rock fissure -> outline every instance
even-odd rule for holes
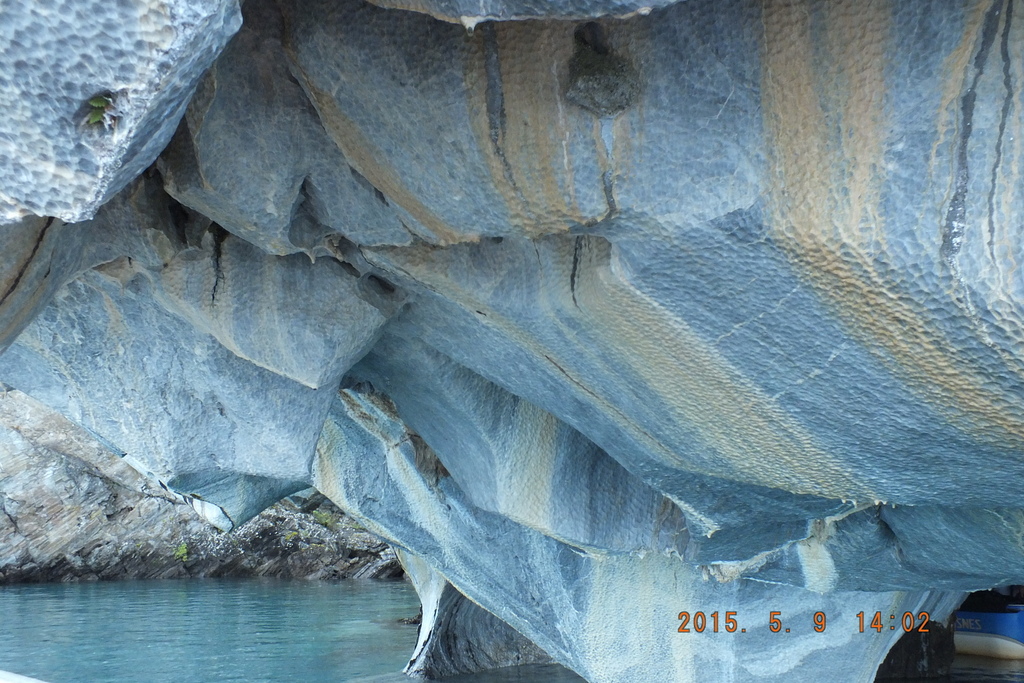
[[[1000,39],[1000,57],[1002,65],[1003,86],[1005,93],[1000,113],[997,138],[995,144],[995,156],[992,167],[988,200],[988,244],[990,258],[995,262],[995,197],[998,180],[998,176],[1002,162],[1004,138],[1008,118],[1013,102],[1013,91],[1011,73],[1011,60],[1009,50],[1009,44],[1014,2],[1007,1],[1004,5],[1002,13],[1003,26]]]
[[[132,0],[145,19],[119,17],[109,2],[82,0],[82,13],[8,11],[0,25],[6,111],[0,126],[0,236],[4,241],[0,379],[88,430],[65,450],[107,448],[155,483],[145,505],[128,503],[131,492],[45,450],[49,437],[3,431],[0,446],[58,478],[62,497],[94,491],[101,507],[83,519],[82,533],[173,507],[233,533],[224,546],[272,545],[273,555],[331,545],[304,525],[287,539],[242,530],[265,509],[312,486],[401,552],[423,600],[423,631],[408,672],[440,676],[550,658],[594,683],[870,681],[895,637],[850,639],[838,630],[771,639],[752,621],[741,638],[679,632],[678,610],[756,614],[779,610],[805,622],[824,609],[832,625],[866,610],[932,611],[942,621],[964,591],[1024,579],[1020,491],[1004,484],[1024,477],[1020,342],[1024,337],[1024,285],[1016,264],[1024,243],[1018,8],[1002,0],[972,0],[946,9],[921,0],[666,1],[643,7],[628,0],[377,0],[245,0]],[[34,561],[30,520],[50,506],[11,492],[0,521],[18,524],[1,580],[62,572],[102,578],[118,544],[77,536],[73,552]],[[82,103],[116,81],[119,122],[113,136],[81,129]],[[168,577],[213,572],[188,541],[188,559],[149,566],[150,550],[127,548],[128,565]],[[349,561],[378,550],[338,550],[335,570],[312,560],[316,576],[360,573]],[[31,478],[2,463],[2,486],[31,487]],[[102,60],[74,46],[98,44]]]
[[[942,253],[948,264],[952,276],[965,306],[970,306],[967,292],[963,290],[961,274],[957,260],[966,227],[966,202],[970,175],[968,165],[968,145],[971,135],[977,92],[992,47],[995,42],[1000,18],[1000,10],[1003,6],[1002,0],[996,0],[986,14],[980,37],[980,42],[973,64],[974,73],[968,86],[960,101],[960,126],[957,144],[955,182],[947,211],[942,241]]]
[[[8,298],[17,288],[26,271],[32,264],[34,258],[39,247],[45,239],[46,233],[56,218],[51,217],[46,220],[43,226],[29,253],[25,258],[11,280],[10,284],[4,293],[0,297],[0,305],[1,307]],[[49,268],[41,279],[44,280],[49,276]]]

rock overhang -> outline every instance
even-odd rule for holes
[[[867,590],[894,604],[926,604],[899,591],[938,588],[954,592],[1014,580],[1021,499],[1004,481],[1021,470],[1021,280],[1012,263],[1019,242],[1019,100],[1016,25],[994,4],[932,13],[923,5],[682,2],[650,11],[580,5],[494,4],[477,15],[510,19],[545,10],[545,20],[486,22],[470,31],[426,16],[465,17],[457,3],[424,4],[415,14],[351,2],[249,3],[243,29],[208,73],[158,165],[82,225],[29,216],[11,227],[0,312],[1,336],[0,378],[45,399],[157,476],[238,523],[277,497],[315,481],[332,490],[325,466],[350,468],[365,489],[335,480],[333,491],[379,532],[419,553],[455,587],[594,680],[623,680],[594,663],[608,655],[566,644],[540,626],[522,597],[570,590],[557,576],[513,592],[483,564],[452,559],[465,534],[528,539],[537,561],[623,583],[630,573],[686,585],[700,577],[777,587],[779,598]],[[975,549],[954,557],[935,549],[941,541]],[[187,98],[184,85],[165,125],[173,127]],[[358,422],[330,437],[331,420]],[[587,615],[586,594],[566,602]],[[181,67],[195,83],[199,62]]]
[[[43,0],[4,7],[1,29],[5,44],[0,63],[3,79],[0,88],[9,111],[2,128],[6,151],[3,157],[4,192],[0,205],[0,221],[13,222],[29,215],[52,216],[71,222],[91,218],[95,210],[151,164],[169,140],[199,78],[242,23],[236,0],[109,3],[100,1]],[[91,122],[90,112],[106,109],[103,121]]]

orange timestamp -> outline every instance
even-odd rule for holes
[[[677,630],[681,633],[703,633],[707,632],[746,633],[748,629],[740,625],[737,611],[713,612],[696,611],[696,612],[683,611],[678,614],[679,626]],[[887,622],[880,611],[871,616],[863,612],[857,614],[859,632],[863,633],[867,630],[873,629],[880,633],[886,630],[895,631],[898,625],[905,632],[928,633],[929,613],[921,611],[917,613],[905,612],[897,619],[897,614],[891,614]],[[792,629],[784,624],[781,611],[769,611],[766,625],[771,633],[790,633]],[[826,631],[828,620],[825,612],[819,611],[812,614],[810,626],[814,632],[822,633]],[[797,628],[795,621],[792,627]]]

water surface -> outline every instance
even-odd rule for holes
[[[400,673],[414,647],[418,627],[399,623],[399,619],[417,614],[419,602],[410,584],[400,581],[350,581],[337,583],[261,580],[189,580],[0,586],[0,669],[57,683],[407,683],[411,680]],[[582,683],[582,679],[558,665],[508,669],[446,679],[451,683]],[[961,657],[950,683],[1024,683],[1024,663]]]
[[[349,680],[402,670],[415,643],[417,626],[397,623],[400,618],[416,615],[419,600],[409,583],[356,581],[333,583],[254,580],[185,580],[7,586],[0,588],[0,670],[31,676],[50,683],[232,683],[318,683]]]
[[[970,656],[960,656],[955,660],[952,680],[956,683],[1024,683],[1024,660],[1000,660]]]

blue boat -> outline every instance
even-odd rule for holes
[[[1011,604],[1007,606],[1007,612],[981,612],[957,611],[956,615],[954,639],[957,654],[968,654],[1003,659],[1024,659],[1024,605]]]

